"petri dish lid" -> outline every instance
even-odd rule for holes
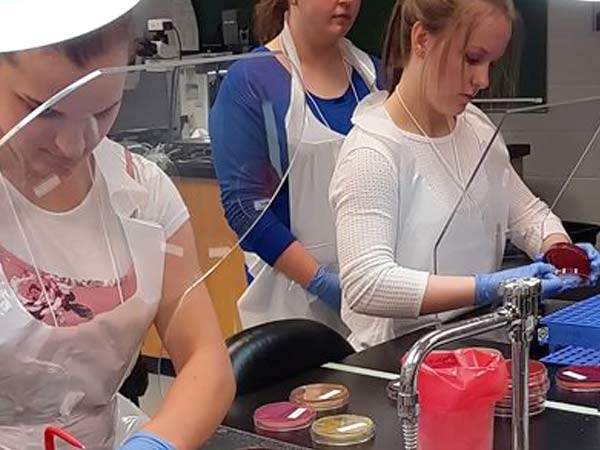
[[[316,444],[331,446],[349,446],[361,444],[367,442],[373,438],[375,434],[375,423],[368,417],[349,414],[342,414],[321,418],[314,422],[311,428],[311,437]]]
[[[600,383],[600,367],[596,366],[571,366],[564,368],[560,369],[557,373],[557,379],[568,382],[596,383]]]
[[[529,365],[529,384],[543,384],[547,378],[547,369],[543,363],[534,360],[530,360]],[[509,385],[513,384],[512,383],[512,360],[506,360],[505,364],[509,375]]]
[[[577,275],[586,278],[590,276],[590,262],[586,252],[576,245],[568,243],[558,243],[553,245],[545,252],[544,257],[547,262],[555,266],[560,271],[559,275]]]
[[[559,370],[556,376],[557,385],[562,389],[574,392],[600,392],[600,367],[594,366],[571,366]]]
[[[300,386],[296,388],[291,392],[289,400],[294,403],[311,406],[316,411],[334,410],[343,407],[348,404],[350,395],[348,389],[344,386],[339,384],[319,383]]]
[[[545,379],[542,384],[536,383],[529,381],[529,396],[534,395],[543,394],[547,393],[550,387],[550,383],[549,379]],[[508,397],[512,396],[512,392],[513,388],[512,384],[509,384],[508,389],[506,396]]]
[[[504,399],[496,403],[496,407],[499,408],[512,408],[512,399]],[[546,399],[545,397],[536,397],[534,398],[529,398],[529,402],[530,407],[534,405],[537,405],[545,403]]]
[[[272,432],[286,432],[299,430],[307,428],[313,423],[316,413],[310,406],[297,404],[289,402],[279,402],[264,405],[256,409],[254,413],[254,424],[257,429]]]
[[[512,408],[508,408],[496,407],[495,410],[495,416],[501,418],[512,418]],[[535,406],[530,405],[529,412],[529,416],[532,417],[536,416],[544,412],[545,408],[545,403],[540,404]]]

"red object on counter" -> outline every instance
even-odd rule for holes
[[[44,446],[45,450],[56,450],[55,443],[55,438],[59,438],[72,446],[76,448],[83,449],[85,448],[82,443],[81,443],[67,432],[57,427],[50,426],[45,429],[44,434]]]
[[[418,445],[420,450],[493,450],[494,404],[503,397],[507,389],[508,377],[505,361],[500,352],[487,349],[468,348],[452,351],[434,351],[427,356],[420,370],[417,381],[421,408],[419,419],[419,428]]]

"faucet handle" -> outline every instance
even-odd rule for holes
[[[537,317],[538,313],[538,308],[541,298],[542,287],[541,280],[534,278],[526,278],[522,279],[512,279],[504,281],[499,288],[499,293],[503,300],[504,307],[516,309],[516,313],[521,317],[532,315]]]
[[[504,300],[504,309],[513,317],[513,324],[509,329],[509,333],[512,342],[530,342],[532,341],[539,314],[539,306],[541,298],[541,280],[534,278],[526,278],[524,279],[513,279],[505,281],[500,287],[502,296]]]

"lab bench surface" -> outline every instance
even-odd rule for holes
[[[334,370],[319,368],[253,393],[238,397],[231,408],[224,422],[226,426],[254,434],[253,413],[256,408],[266,403],[285,400],[293,388],[303,384],[317,382],[328,382],[341,383],[348,387],[351,397],[347,412],[370,416],[376,424],[376,435],[374,440],[358,447],[362,450],[379,450],[402,449],[403,442],[394,402],[388,399],[386,392],[387,380],[368,376]],[[540,415],[531,419],[530,426],[530,434],[531,450],[546,450],[589,449],[597,448],[600,441],[600,417],[562,411],[554,409],[548,409]],[[495,419],[495,439],[494,450],[511,450],[511,422],[506,419]],[[307,431],[279,435],[279,440],[304,447],[315,448]],[[257,447],[277,450],[282,447],[267,444],[258,437],[252,445],[241,445],[235,448]]]

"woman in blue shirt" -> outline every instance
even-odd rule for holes
[[[264,46],[257,49],[257,53],[283,53],[287,58],[269,57],[248,59],[232,66],[221,88],[210,118],[210,130],[216,172],[220,183],[223,203],[229,223],[242,240],[244,250],[257,254],[261,261],[250,270],[256,278],[238,303],[244,327],[284,318],[303,317],[321,321],[342,332],[346,331],[339,318],[341,292],[337,268],[334,220],[328,201],[328,191],[337,153],[351,127],[351,117],[361,99],[381,86],[378,61],[358,49],[344,38],[358,15],[361,0],[260,0],[256,8],[256,32]],[[289,170],[289,176],[267,211],[262,211],[284,175]],[[267,132],[271,123],[274,133]]]

